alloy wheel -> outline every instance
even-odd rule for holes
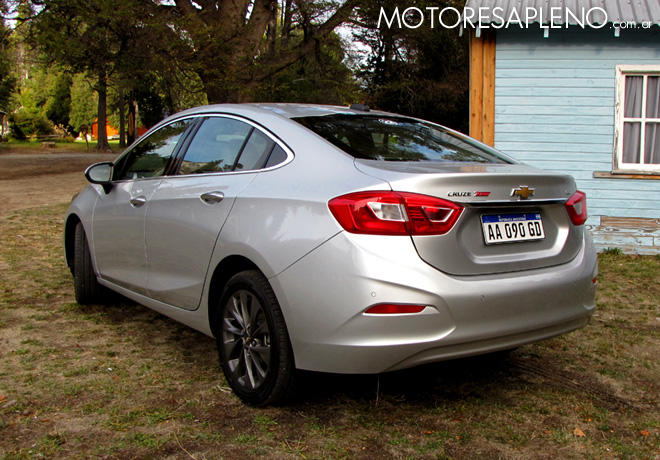
[[[227,366],[235,381],[243,388],[247,390],[255,390],[261,386],[267,378],[271,359],[271,334],[262,305],[252,292],[245,290],[238,290],[228,299],[224,312],[222,327],[222,344],[227,361]]]

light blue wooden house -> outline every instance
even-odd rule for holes
[[[599,249],[619,248],[628,253],[660,254],[660,0],[468,0],[464,16],[472,14],[474,24],[467,23],[466,28],[471,32],[470,134],[526,163],[548,170],[572,174],[588,198],[589,226]]]

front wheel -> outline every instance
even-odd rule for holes
[[[75,299],[81,305],[86,305],[100,302],[102,287],[98,282],[97,277],[94,271],[93,267],[88,243],[83,225],[79,222],[76,226],[75,231],[74,262],[73,273],[74,277]]]
[[[246,403],[258,406],[271,405],[285,402],[291,394],[294,385],[295,367],[293,354],[284,318],[272,288],[263,274],[255,269],[239,273],[232,277],[225,287],[220,303],[216,331],[218,349],[223,372],[231,388]]]

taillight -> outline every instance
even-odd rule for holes
[[[565,205],[566,208],[571,221],[575,225],[582,225],[586,222],[587,218],[587,211],[586,194],[578,190],[568,200]]]
[[[439,235],[447,233],[454,226],[463,210],[462,206],[453,202],[429,196],[403,192],[376,191],[372,192],[358,192],[345,195],[332,199],[328,204],[332,213],[342,227],[348,232],[363,234],[394,235]]]

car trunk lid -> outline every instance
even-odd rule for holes
[[[583,242],[584,227],[573,225],[564,205],[576,190],[574,182],[570,176],[545,172],[522,164],[479,164],[388,162],[356,160],[357,170],[388,182],[394,191],[418,193],[460,203],[464,209],[458,221],[451,231],[443,235],[412,236],[413,241],[420,257],[435,268],[452,275],[481,275],[535,269],[566,263],[576,256]]]

